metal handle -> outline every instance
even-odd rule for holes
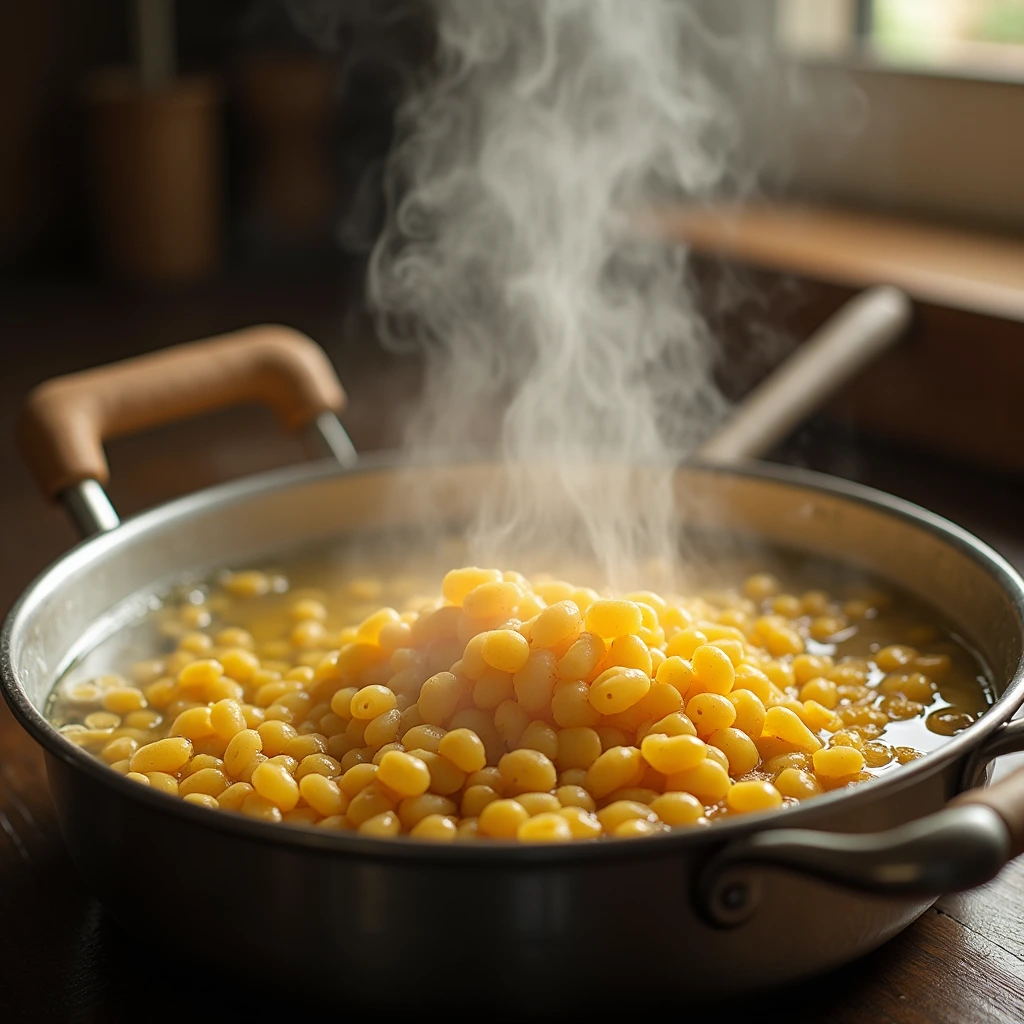
[[[773,867],[794,870],[852,890],[898,897],[929,897],[969,889],[991,880],[1011,859],[1024,853],[1024,769],[1020,769],[989,788],[970,789],[953,800],[946,809],[894,829],[872,834],[844,834],[805,829],[769,829],[727,846],[712,859],[698,878],[695,901],[704,918],[720,928],[736,927],[755,912],[759,898],[757,875],[760,868]],[[1005,753],[1024,747],[1024,722],[1013,722],[997,731],[979,755],[984,761],[986,752]]]
[[[45,495],[62,500],[84,536],[112,528],[120,522],[102,487],[110,475],[103,449],[104,440],[220,408],[247,403],[267,404],[287,429],[309,429],[325,450],[346,465],[356,460],[355,449],[336,416],[346,398],[326,353],[304,334],[284,327],[263,325],[46,381],[31,392],[21,413],[20,438],[23,455]]]
[[[902,335],[910,322],[912,307],[909,298],[896,287],[880,286],[865,291],[853,298],[822,326],[788,359],[746,397],[733,417],[695,453],[698,459],[719,464],[732,464],[766,455],[803,420]]]

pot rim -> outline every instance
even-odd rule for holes
[[[236,814],[216,814],[130,781],[64,738],[31,703],[15,672],[11,657],[12,637],[21,619],[44,597],[57,589],[67,570],[86,565],[96,556],[158,526],[210,508],[239,504],[262,492],[285,489],[316,479],[372,472],[495,461],[475,453],[445,453],[411,462],[398,451],[361,456],[358,465],[346,469],[330,459],[266,472],[200,490],[132,516],[113,529],[80,542],[44,570],[27,587],[9,612],[0,635],[0,687],[15,717],[48,755],[158,812],[175,814],[196,825],[266,843],[325,855],[463,867],[566,865],[692,852],[772,828],[810,827],[840,802],[851,808],[867,804],[930,776],[977,749],[1024,704],[1024,650],[1002,693],[976,722],[943,745],[891,773],[850,789],[836,790],[794,807],[751,814],[706,828],[676,831],[646,838],[644,842],[610,839],[599,842],[526,846],[512,842],[438,844],[410,839],[373,839],[352,833],[262,822]],[[1024,635],[1024,580],[1002,556],[963,528],[919,506],[870,487],[796,467],[763,463],[726,467],[694,461],[677,467],[713,474],[766,480],[866,505],[933,534],[983,566],[1011,599]]]

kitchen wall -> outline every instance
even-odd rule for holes
[[[100,67],[129,65],[133,58],[132,6],[125,0],[36,0],[0,5],[0,273],[80,272],[90,264],[90,228],[86,189],[83,108],[84,86],[90,74]],[[401,87],[401,69],[416,65],[430,52],[429,31],[408,0],[347,0],[326,6],[349,13],[361,27],[330,32],[338,45],[323,52],[295,22],[284,0],[178,0],[175,6],[179,66],[182,73],[214,73],[225,92],[223,133],[227,157],[226,184],[233,262],[244,261],[249,240],[244,229],[246,213],[241,207],[254,157],[242,111],[243,64],[253,56],[272,54],[295,61],[325,62],[334,69],[330,123],[330,173],[342,188],[340,214],[348,212],[366,173],[389,147],[392,111]],[[298,104],[309,99],[301,93],[312,79],[295,71],[288,81]],[[371,212],[361,234],[373,233],[373,189],[357,198]],[[402,17],[390,16],[401,8],[410,12]],[[314,34],[327,38],[321,26]]]
[[[800,63],[782,59],[774,47],[774,16],[772,0],[694,0],[708,24],[722,36],[742,35],[747,42],[727,51],[719,69],[722,84],[735,98],[747,141],[734,190],[782,192],[1013,231],[1024,226],[1024,85],[960,80],[832,63]],[[237,66],[244,55],[270,51],[317,55],[308,34],[334,38],[338,45],[326,56],[336,69],[329,172],[339,191],[330,219],[346,224],[345,244],[362,245],[374,236],[379,212],[376,171],[389,142],[391,116],[406,71],[428,59],[431,43],[420,0],[344,0],[287,4],[284,0],[178,0],[176,7],[181,68],[217,72],[228,90],[224,127],[231,263],[274,255],[274,238],[259,250],[245,196],[253,155],[239,107]],[[94,68],[131,60],[130,5],[124,0],[36,0],[0,5],[0,271],[82,270],[90,265],[89,224],[83,172],[82,97],[84,79]],[[294,11],[299,11],[307,34],[295,29]],[[325,13],[338,24],[325,28]]]
[[[729,82],[743,115],[751,165],[761,168],[767,189],[1005,232],[1021,232],[1024,223],[1024,81],[886,67],[865,54],[852,51],[813,59],[782,53],[775,46],[775,2],[771,0],[697,0],[706,20],[726,36],[746,33],[751,42],[734,52],[738,71]]]

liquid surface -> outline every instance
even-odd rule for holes
[[[566,567],[559,579],[498,570],[456,570],[444,576],[368,543],[181,585],[74,665],[54,689],[47,713],[65,736],[134,781],[215,810],[298,824],[437,840],[490,838],[546,841],[646,835],[796,802],[896,770],[970,725],[992,700],[983,665],[952,629],[913,599],[837,568],[779,557],[719,564],[715,587],[689,585],[684,593],[612,595],[587,588],[585,566]],[[457,558],[456,544],[434,557]]]

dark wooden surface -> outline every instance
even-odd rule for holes
[[[12,436],[18,402],[29,386],[51,375],[260,321],[286,322],[308,331],[328,349],[352,395],[346,422],[362,450],[393,445],[400,435],[401,414],[419,381],[415,363],[382,355],[367,339],[366,326],[350,313],[345,282],[321,276],[312,281],[242,283],[170,295],[116,295],[86,286],[38,288],[0,296],[0,341],[5,355],[0,400],[0,608],[7,609],[34,574],[60,555],[75,538],[59,510],[42,505],[15,453]],[[233,980],[199,974],[116,928],[78,882],[58,835],[38,750],[2,706],[0,710],[0,1021],[232,1020],[283,1015],[296,1004],[279,1000],[269,979]],[[732,1008],[736,1016],[763,1021],[921,1024],[925,1022],[1024,1022],[1024,863],[1016,862],[991,884],[974,893],[945,898],[896,939],[860,962],[811,982]],[[111,444],[112,497],[125,514],[212,483],[294,461],[304,455],[295,440],[281,436],[267,414],[242,409]],[[792,440],[779,457],[871,483],[948,515],[991,542],[1019,566],[1024,568],[1024,487],[859,441],[856,435],[811,427]]]

